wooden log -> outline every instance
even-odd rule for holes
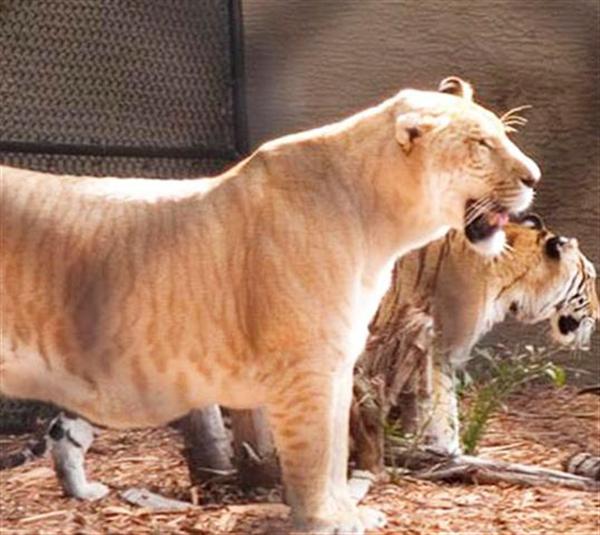
[[[230,439],[224,425],[220,409],[217,405],[213,405],[193,411],[182,421],[181,426],[185,443],[184,454],[186,458],[192,483],[200,484],[215,477],[215,474],[234,473],[234,468],[231,460],[233,456]]]
[[[526,486],[543,485],[559,486],[578,490],[591,491],[600,491],[600,483],[594,479],[557,470],[515,463],[510,463],[467,455],[462,455],[451,457],[430,451],[393,447],[388,454],[388,459],[397,467],[402,467],[412,470],[412,476],[431,481],[457,481],[473,483],[489,483],[493,484],[502,482],[514,485]]]
[[[583,388],[578,391],[577,395],[590,394],[600,395],[600,384],[596,384],[598,385],[593,385]]]
[[[234,445],[235,462],[237,467],[240,484],[243,488],[266,487],[271,487],[280,481],[280,471],[272,437],[264,409],[230,411]]]

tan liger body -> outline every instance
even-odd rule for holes
[[[172,420],[193,408],[213,403],[239,408],[266,405],[282,462],[287,497],[297,527],[332,533],[363,530],[382,521],[374,511],[359,511],[350,500],[346,484],[348,419],[352,388],[352,367],[366,339],[368,325],[387,286],[394,258],[443,235],[449,227],[463,228],[466,201],[490,198],[508,209],[523,209],[531,199],[529,185],[540,177],[538,168],[507,139],[501,120],[466,97],[407,89],[380,105],[334,125],[267,143],[250,157],[216,179],[178,181],[126,180],[60,177],[1,166],[0,258],[1,294],[1,392],[7,395],[51,401],[98,423],[118,427],[156,425]],[[485,136],[496,148],[485,152],[472,137]]]

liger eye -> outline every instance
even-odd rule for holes
[[[478,144],[489,149],[492,149],[492,147],[488,141],[486,139],[482,138],[480,139],[478,139]]]

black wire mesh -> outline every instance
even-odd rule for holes
[[[64,173],[127,176],[196,176],[215,173],[245,150],[242,92],[240,20],[238,1],[227,0],[0,0],[0,161],[8,164]]]

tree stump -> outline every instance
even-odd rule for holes
[[[239,480],[242,488],[271,487],[280,480],[280,471],[274,444],[267,420],[265,409],[255,409],[257,410],[231,411],[232,427],[234,442],[235,463],[237,467]]]
[[[205,408],[192,411],[180,424],[184,439],[184,453],[190,473],[190,479],[194,485],[201,484],[219,475],[233,474],[234,470],[232,459],[233,455],[230,436],[225,427],[220,409],[216,404]]]

